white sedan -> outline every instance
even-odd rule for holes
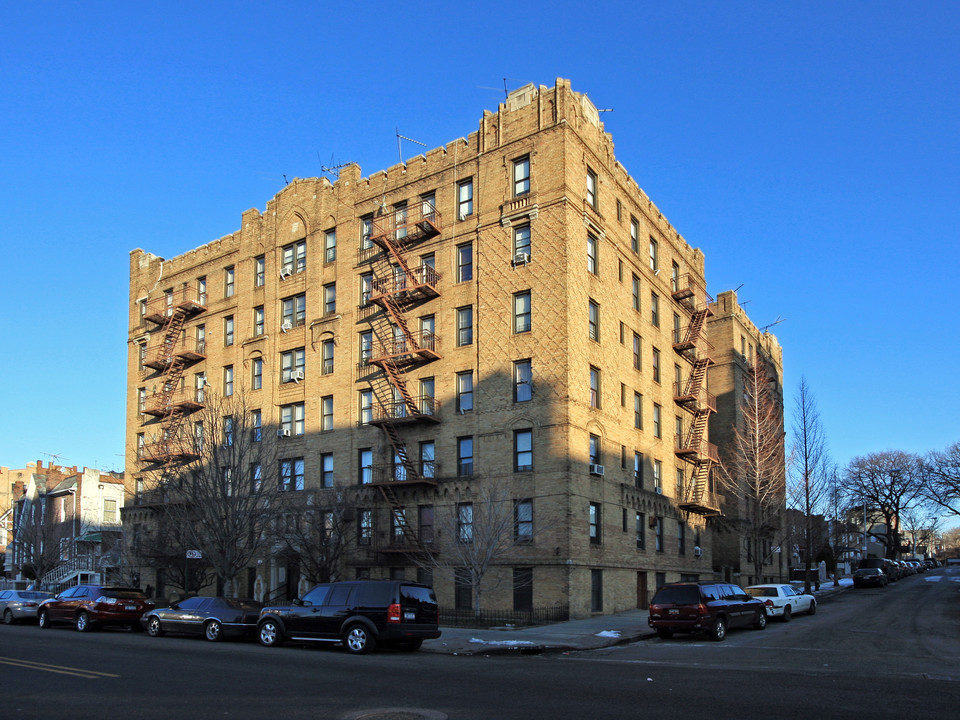
[[[768,617],[780,617],[784,622],[788,622],[794,613],[803,612],[812,615],[816,612],[817,604],[814,596],[803,592],[788,584],[765,584],[747,587],[746,592],[752,596],[763,600]]]

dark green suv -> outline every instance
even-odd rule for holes
[[[288,640],[342,643],[348,652],[357,654],[370,653],[378,644],[408,650],[418,650],[424,639],[438,638],[441,634],[438,625],[438,604],[433,589],[419,583],[391,580],[358,580],[317,585],[290,606],[266,606],[261,610],[257,635],[261,644],[270,648]]]

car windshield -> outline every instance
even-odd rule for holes
[[[698,604],[700,600],[699,588],[693,584],[688,586],[669,586],[661,588],[656,594],[652,602],[654,604]]]
[[[752,596],[757,597],[777,597],[778,595],[776,588],[752,587],[747,587],[746,592]]]
[[[40,600],[52,597],[50,593],[43,592],[25,591],[19,592],[19,598],[27,600]]]
[[[146,598],[143,592],[134,589],[114,588],[103,588],[100,594],[105,597],[121,599],[138,600],[145,600]]]
[[[868,575],[872,575],[879,574],[881,571],[877,568],[863,568],[858,570],[857,570],[855,574],[863,576]]]

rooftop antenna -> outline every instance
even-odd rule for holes
[[[339,179],[340,171],[343,168],[353,163],[351,162],[347,162],[336,164],[334,162],[334,156],[331,155],[330,164],[329,166],[325,165],[320,160],[319,150],[317,153],[318,159],[321,163],[321,171],[325,174],[331,176],[336,179]]]
[[[53,464],[58,465],[62,465],[65,460],[69,460],[60,454],[52,453],[41,452],[41,454],[46,456],[50,458],[54,461]]]
[[[787,318],[782,318],[779,314],[777,319],[773,322],[761,328],[761,332],[766,333],[768,329],[780,323],[784,322]]]
[[[398,151],[398,157],[400,164],[403,164],[402,152],[401,147],[401,140],[406,140],[422,146],[426,147],[426,143],[421,142],[408,137],[404,136],[399,133],[399,129],[397,127],[396,132]]]

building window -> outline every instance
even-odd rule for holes
[[[459,182],[457,188],[458,216],[461,221],[473,214],[473,182],[471,178]]]
[[[659,296],[655,293],[651,293],[651,322],[655,327],[659,327],[660,323],[659,316]]]
[[[359,352],[359,364],[362,368],[368,366],[372,357],[372,352],[373,336],[372,331],[361,332],[359,337],[360,341]]]
[[[373,510],[364,508],[358,509],[357,536],[358,545],[370,545],[373,535]]]
[[[281,302],[281,330],[288,330],[292,328],[301,326],[305,324],[306,304],[306,297],[305,292],[297,295],[285,298]]]
[[[256,306],[253,311],[253,332],[254,336],[262,336],[265,331],[265,319],[264,306]]]
[[[522,225],[515,228],[513,233],[514,255],[516,261],[527,261],[531,256],[531,229],[529,225]]]
[[[257,494],[261,492],[262,488],[262,467],[260,463],[250,463],[249,468],[250,490],[251,494]]]
[[[424,478],[432,478],[436,477],[435,446],[434,441],[424,441],[419,443],[419,455],[420,475]]]
[[[635,486],[642,489],[643,485],[643,454],[639,452],[634,452],[634,466]]]
[[[334,430],[334,413],[333,396],[325,396],[321,398],[321,432]]]
[[[408,222],[408,211],[406,201],[397,203],[394,207],[394,213],[396,232],[395,236],[398,241],[406,237],[408,233],[407,220]]]
[[[232,315],[224,318],[224,346],[232,346],[234,343],[234,319]]]
[[[658,250],[658,242],[652,237],[649,238],[649,265],[651,270],[657,271],[659,267]]]
[[[531,359],[514,361],[514,402],[525,402],[532,400],[532,372]]]
[[[321,473],[321,488],[330,488],[334,487],[334,460],[333,453],[322,453],[320,457]]]
[[[205,372],[202,371],[195,374],[195,398],[198,403],[203,403],[205,400],[205,388],[208,383],[206,379]]]
[[[642,367],[642,362],[641,339],[639,335],[633,332],[632,341],[633,363],[634,369],[640,371]]]
[[[634,425],[635,429],[642,429],[643,425],[642,402],[642,396],[640,393],[634,392]]]
[[[205,324],[200,324],[196,326],[196,349],[198,354],[204,355],[206,351],[205,348]]]
[[[680,270],[679,265],[675,262],[671,262],[671,292],[679,292],[679,282]]]
[[[458,540],[461,543],[473,543],[473,507],[472,503],[457,503],[457,518]]]
[[[529,471],[533,469],[532,429],[514,430],[514,458],[515,456],[514,470],[518,472]]]
[[[634,310],[639,312],[641,310],[640,297],[640,278],[634,274],[632,276],[632,307]]]
[[[471,436],[457,438],[458,476],[464,477],[473,475],[474,462],[473,437]]]
[[[373,394],[371,390],[361,390],[359,393],[359,405],[360,425],[367,425],[372,421],[373,405]]]
[[[258,390],[262,388],[263,361],[262,358],[253,358],[251,363],[252,373],[252,379],[251,386],[253,390]]]
[[[655,548],[657,552],[664,552],[664,538],[663,529],[664,525],[662,516],[657,516],[655,520]]]
[[[645,550],[645,513],[635,512],[635,519],[636,547],[639,550]]]
[[[472,306],[464,306],[466,307],[457,308],[456,312],[457,332],[457,346],[465,346],[473,344],[473,310]]]
[[[303,435],[305,427],[305,406],[303,402],[281,406],[280,411],[280,429],[282,434],[287,435]]]
[[[306,239],[287,245],[282,248],[282,255],[281,278],[298,273],[303,272],[306,268]]]
[[[328,339],[321,342],[321,374],[332,374],[334,371],[334,342],[332,339]]]
[[[473,276],[473,252],[472,243],[466,243],[457,246],[456,251],[457,273],[457,282],[463,282],[472,280]]]
[[[337,250],[337,242],[336,231],[335,228],[325,231],[324,237],[324,261],[328,263],[336,260]]]
[[[681,342],[681,320],[679,314],[673,312],[673,341],[675,344]]]
[[[686,524],[683,520],[678,520],[678,555],[685,555]]]
[[[251,434],[253,442],[261,442],[262,438],[262,414],[261,410],[257,409],[251,411]]]
[[[591,502],[589,505],[589,536],[590,544],[598,545],[601,544],[601,507],[599,503]]]
[[[513,161],[513,172],[514,196],[519,197],[530,193],[530,163],[529,156],[524,156]]]
[[[435,414],[436,409],[435,392],[435,379],[432,377],[420,378],[420,410],[421,414],[429,416]]]
[[[254,287],[261,287],[265,285],[265,255],[259,255],[254,258]]]
[[[659,349],[653,347],[652,352],[652,358],[653,380],[659,384],[661,380],[660,369],[660,361],[661,357]]]
[[[358,457],[359,479],[360,484],[370,484],[373,480],[373,452],[371,448],[363,448],[358,450]]]
[[[662,494],[662,462],[659,460],[653,460],[653,483],[654,489],[658,494]]]
[[[227,416],[223,417],[223,447],[231,447],[234,442],[234,421],[233,416]]]
[[[513,568],[513,608],[515,612],[528,612],[533,610],[533,568]]]
[[[595,408],[601,408],[601,371],[597,368],[590,365],[589,372],[590,407]]]
[[[594,275],[598,275],[598,240],[593,236],[588,234],[587,239],[587,268],[590,273]]]
[[[514,536],[515,542],[525,544],[533,542],[533,515],[532,500],[528,499],[516,500],[514,506]]]
[[[598,187],[598,181],[596,173],[589,168],[588,167],[586,177],[586,201],[594,210],[598,209],[597,193]]]
[[[653,413],[654,436],[658,438],[662,438],[662,407],[658,404],[654,404]]]
[[[223,369],[223,393],[225,397],[233,396],[234,386],[234,370],[233,366],[225,366]]]
[[[360,293],[360,307],[365,307],[370,304],[373,290],[373,273],[366,273],[361,275],[359,279]]]
[[[421,543],[425,545],[433,544],[435,537],[435,513],[433,505],[423,505],[418,507],[418,536]]]
[[[305,359],[305,351],[303,347],[281,353],[281,383],[285,383],[304,379]]]
[[[593,465],[602,465],[601,440],[599,436],[590,433],[589,440],[589,462]]]
[[[336,314],[336,283],[331,283],[323,286],[323,316],[329,316]]]
[[[297,458],[285,459],[280,460],[279,467],[279,487],[281,491],[302,491],[304,488],[304,460],[301,456]]]
[[[224,269],[224,297],[228,298],[234,296],[235,284],[234,286],[235,277],[234,266],[229,266]]]
[[[360,251],[367,250],[373,247],[373,243],[371,239],[373,227],[373,219],[372,214],[364,217],[360,218]]]
[[[600,338],[599,333],[599,306],[594,300],[589,300],[588,305],[588,338],[599,343]]]
[[[603,613],[603,571],[600,569],[591,569],[591,612]]]
[[[529,332],[531,329],[531,292],[528,290],[514,294],[514,333],[520,333]]]
[[[473,373],[471,371],[457,373],[456,380],[456,403],[457,411],[462,414],[473,410]]]
[[[637,219],[631,216],[630,227],[631,250],[635,253],[639,253],[639,223]]]

